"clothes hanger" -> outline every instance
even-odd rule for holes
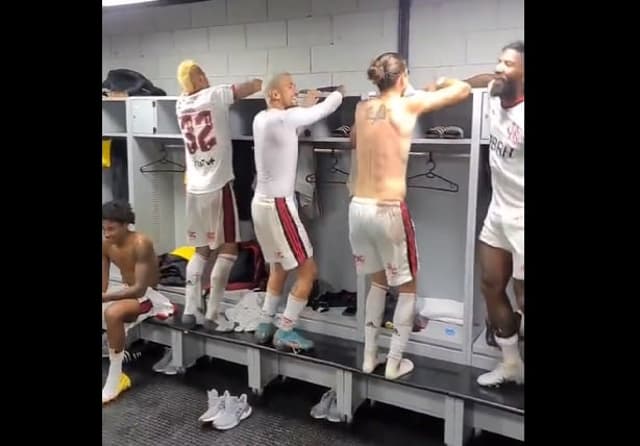
[[[163,152],[163,156],[159,159],[146,164],[140,167],[140,173],[153,173],[157,172],[172,173],[185,173],[185,166],[181,164],[172,161],[168,159],[168,155],[167,150],[164,148],[160,150]],[[167,166],[177,166],[172,168],[171,167],[149,168],[154,165]]]
[[[456,183],[438,174],[434,173],[436,166],[432,156],[432,152],[429,152],[426,171],[422,173],[407,177],[408,182],[413,179],[423,177],[430,179],[438,179],[445,183],[447,186],[442,187],[430,185],[424,185],[408,184],[408,187],[435,190],[447,192],[454,192],[454,193],[459,191],[459,185]]]
[[[316,174],[308,174],[305,179],[309,183],[334,184],[346,184],[346,181],[342,180],[328,180],[316,181]],[[339,160],[336,153],[332,151],[333,160],[333,164],[329,170],[332,175],[337,173],[348,176],[350,174],[343,170],[338,167]]]

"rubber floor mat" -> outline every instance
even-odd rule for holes
[[[199,446],[205,445],[228,446],[308,446],[329,445],[333,446],[414,445],[428,446],[443,445],[443,421],[438,419],[379,403],[371,407],[365,404],[359,409],[351,426],[311,418],[308,411],[320,398],[326,389],[310,384],[290,379],[276,381],[266,389],[262,398],[256,399],[248,393],[253,409],[252,415],[234,428],[224,432],[216,430],[209,425],[201,426],[197,419],[207,408],[206,389],[216,388],[220,393],[228,389],[234,396],[248,392],[246,367],[217,360],[202,359],[183,376],[167,376],[154,373],[150,368],[163,354],[159,351],[153,354],[147,354],[139,361],[124,368],[134,385],[115,401],[102,408],[102,446]],[[496,436],[483,435],[473,441],[471,445],[513,446],[523,443]],[[103,383],[107,373],[108,361],[103,359]]]

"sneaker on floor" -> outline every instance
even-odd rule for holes
[[[478,377],[477,383],[482,386],[498,386],[507,382],[514,382],[518,384],[524,384],[524,364],[522,360],[514,363],[509,363],[509,364],[502,362],[492,371],[483,374]]]
[[[213,421],[213,426],[220,430],[228,430],[238,425],[243,420],[250,416],[252,412],[252,408],[248,403],[246,394],[243,394],[239,397],[233,397],[226,394],[224,398],[224,409],[220,415]]]
[[[334,390],[330,389],[322,395],[321,400],[315,405],[311,408],[310,415],[315,419],[323,419],[327,418],[332,401],[336,398],[336,394]]]
[[[172,358],[172,352],[171,348],[166,348],[163,357],[156,363],[152,366],[153,371],[157,372],[158,373],[164,373],[165,369],[171,364]]]
[[[312,350],[314,346],[313,341],[305,338],[297,331],[293,329],[286,331],[282,329],[278,329],[273,336],[273,343],[275,348],[279,350],[290,350],[296,353]]]
[[[327,420],[331,422],[337,423],[342,421],[342,418],[340,412],[338,411],[337,404],[337,395],[334,393],[327,415]]]
[[[254,332],[254,337],[256,342],[261,345],[270,344],[277,329],[277,327],[271,322],[260,322],[257,326]]]
[[[207,392],[208,400],[208,408],[206,412],[201,415],[198,419],[199,422],[204,423],[212,422],[219,416],[223,413],[224,407],[225,399],[230,396],[229,392],[225,391],[223,395],[219,397],[217,390],[213,389]]]
[[[125,350],[123,353],[123,364],[129,364],[136,361],[142,357],[143,352],[141,351],[135,351]]]

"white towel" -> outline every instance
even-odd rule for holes
[[[249,292],[233,307],[226,310],[225,314],[228,320],[236,323],[235,331],[239,332],[243,331],[250,332],[255,331],[261,319],[261,310],[264,299],[265,292]]]
[[[160,319],[166,319],[172,315],[174,311],[173,305],[168,298],[152,288],[148,288],[144,296],[137,301],[142,302],[146,300],[151,300],[152,306],[150,311],[146,313],[140,314],[134,322],[124,324],[125,329],[125,333],[146,319],[153,317],[157,317]],[[110,301],[102,304],[102,328],[106,330],[106,323],[104,317],[105,310],[116,301]],[[108,291],[116,290],[127,286],[125,285],[110,285]]]
[[[460,301],[449,299],[427,298],[421,298],[419,314],[427,319],[440,321],[446,323],[463,326],[464,321],[464,304]]]

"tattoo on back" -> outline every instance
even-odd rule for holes
[[[387,119],[386,118],[387,114],[387,110],[385,104],[381,104],[375,113],[371,107],[369,111],[367,119],[371,121],[371,123],[373,123],[379,120]]]

